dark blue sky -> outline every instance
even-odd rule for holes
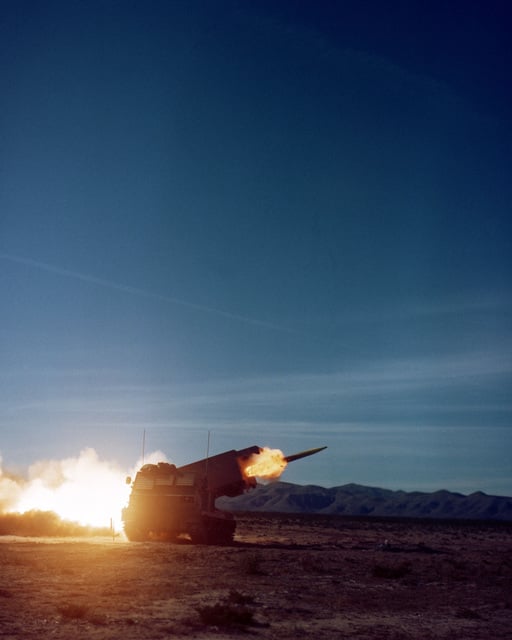
[[[149,448],[159,448],[178,464],[203,457],[208,429],[215,452],[257,444],[282,448],[286,452],[328,444],[328,451],[288,470],[285,480],[331,485],[352,481],[394,488],[476,490],[512,495],[512,408],[511,85],[510,9],[507,2],[77,2],[0,1],[0,448],[4,466],[21,468],[40,458],[62,458],[89,447],[128,466],[137,457],[144,428]]]

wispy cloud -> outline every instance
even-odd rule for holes
[[[512,298],[508,295],[498,293],[480,292],[471,294],[451,296],[449,299],[433,300],[427,302],[411,304],[399,310],[403,315],[407,315],[415,317],[422,316],[435,316],[468,313],[495,312],[504,311],[512,312]]]
[[[505,351],[476,351],[474,352],[439,356],[390,359],[373,363],[369,362],[357,365],[349,369],[331,373],[297,373],[219,381],[193,387],[201,393],[195,398],[207,400],[227,393],[230,397],[267,400],[273,397],[283,398],[283,396],[296,397],[330,395],[334,393],[343,395],[364,394],[375,392],[403,391],[418,388],[445,386],[449,384],[462,384],[489,377],[512,374],[512,353]]]
[[[319,419],[342,419],[355,412],[358,417],[373,415],[379,422],[386,419],[384,413],[391,410],[413,415],[415,410],[422,415],[426,413],[459,415],[465,412],[510,412],[511,406],[498,391],[505,387],[512,374],[512,358],[510,353],[492,351],[476,352],[418,358],[389,359],[385,361],[361,363],[357,366],[331,373],[297,373],[216,380],[191,383],[143,384],[125,377],[122,382],[102,377],[96,388],[94,379],[79,387],[63,373],[58,397],[53,400],[46,397],[42,400],[46,409],[72,414],[86,411],[87,415],[133,416],[138,419],[150,410],[153,420],[197,420],[208,414],[211,420],[227,420],[230,416],[239,420],[260,418],[265,422],[279,419],[287,413],[287,424],[295,423],[301,411],[318,414]],[[63,398],[62,389],[67,390]]]

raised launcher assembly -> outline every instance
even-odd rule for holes
[[[216,499],[221,496],[237,496],[256,486],[256,478],[246,472],[256,463],[263,449],[256,445],[238,451],[232,450],[179,467],[169,463],[145,464],[137,473],[133,483],[128,505],[122,512],[125,533],[130,541],[142,541],[152,539],[172,539],[182,534],[188,534],[194,543],[213,544],[230,544],[233,540],[236,523],[233,515],[214,508]],[[284,470],[285,464],[321,451],[324,447],[282,457]],[[127,484],[131,484],[131,478],[127,477]]]

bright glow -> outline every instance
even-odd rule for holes
[[[278,479],[288,464],[283,453],[278,449],[270,449],[266,446],[258,453],[251,456],[244,470],[245,474],[249,477],[255,477],[263,479]]]
[[[126,474],[116,463],[100,460],[95,450],[90,447],[82,451],[79,456],[60,460],[39,461],[29,468],[28,480],[15,479],[0,475],[0,506],[6,511],[23,513],[30,510],[53,511],[63,519],[95,527],[113,527],[117,532],[122,529],[121,514],[122,508],[127,504],[131,486],[125,484]],[[145,458],[145,462],[164,461],[166,456],[160,452],[155,452]],[[140,461],[131,472],[132,477],[140,465]]]

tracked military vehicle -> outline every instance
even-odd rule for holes
[[[194,543],[213,544],[228,544],[233,541],[236,524],[233,515],[216,509],[215,502],[219,496],[235,497],[256,486],[257,463],[263,450],[256,445],[238,451],[232,450],[179,467],[165,462],[143,465],[137,473],[133,482],[127,477],[127,483],[132,485],[128,506],[122,512],[125,535],[132,541],[143,541],[153,539],[173,539],[186,533]],[[282,458],[282,469],[290,462],[317,452],[326,447],[321,447]]]

